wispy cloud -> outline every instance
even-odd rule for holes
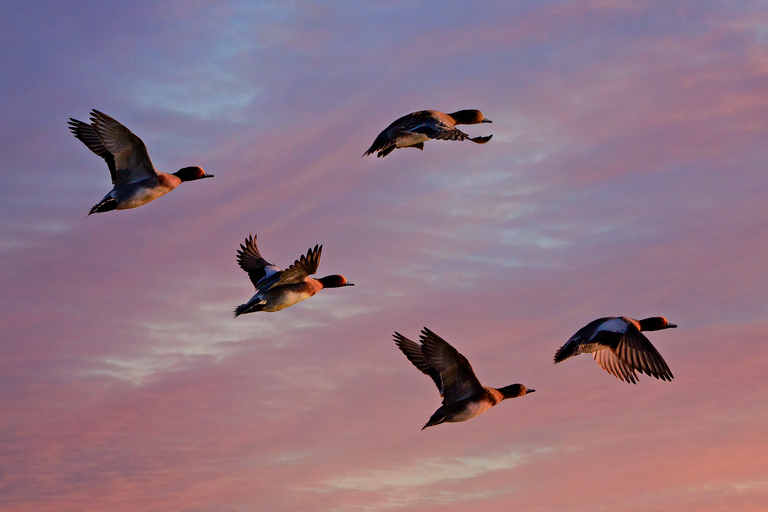
[[[711,512],[767,509],[765,411],[768,318],[766,132],[768,108],[768,12],[763,2],[538,1],[431,4],[427,2],[131,2],[116,4],[3,3],[0,89],[5,99],[0,140],[4,163],[0,202],[0,411],[0,505],[19,511],[252,510],[570,510]],[[107,167],[66,130],[67,117],[84,118],[92,107],[114,115],[143,139],[161,172],[199,164],[215,175],[134,210],[84,216],[111,187]],[[529,400],[509,401],[471,421],[418,431],[440,400],[433,383],[411,366],[391,341],[392,331],[415,332],[425,325],[442,334],[470,359],[483,384],[529,383],[538,390]],[[612,314],[639,316],[665,315],[681,327],[649,335],[676,375],[673,383],[647,378],[629,387],[604,372],[585,355],[554,366],[553,351],[588,320]],[[233,308],[249,299],[254,288],[236,262],[235,250],[253,232],[266,259],[284,268],[316,243],[325,245],[319,275],[343,273],[356,287],[325,291],[280,313],[232,316]],[[424,108],[481,108],[494,124],[465,127],[473,135],[495,134],[487,145],[431,140],[422,151],[401,148],[385,158],[360,158],[377,134],[397,117]]]
[[[536,450],[522,451],[514,451],[482,457],[431,458],[414,461],[412,465],[390,469],[368,471],[361,475],[349,476],[336,478],[328,481],[328,487],[344,489],[352,489],[364,491],[374,491],[390,488],[402,488],[417,487],[439,483],[447,481],[476,478],[488,472],[515,468],[527,464],[531,458],[549,453],[552,448],[541,448]]]

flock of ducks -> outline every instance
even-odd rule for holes
[[[183,182],[213,177],[199,167],[186,167],[172,174],[158,172],[152,164],[144,142],[118,121],[97,110],[92,110],[89,123],[70,118],[69,130],[94,153],[106,161],[114,187],[88,214],[136,208],[168,193]],[[481,384],[467,359],[446,341],[425,326],[417,344],[395,331],[393,340],[410,362],[434,381],[443,399],[442,404],[422,429],[446,422],[462,422],[477,416],[505,399],[519,397],[536,391],[521,384],[514,384],[500,388],[485,387]],[[663,380],[671,381],[673,376],[664,359],[642,332],[677,327],[661,316],[637,320],[626,317],[604,317],[591,322],[576,332],[554,355],[555,364],[582,353],[591,353],[598,365],[621,381],[636,384],[639,372]],[[248,275],[256,291],[251,299],[234,310],[234,316],[261,311],[268,312],[279,311],[315,295],[322,289],[355,286],[342,275],[331,275],[317,279],[310,277],[317,272],[323,246],[317,245],[284,270],[264,259],[258,249],[256,236],[250,235],[237,252],[237,263]],[[422,150],[427,140],[469,140],[478,144],[487,143],[493,135],[472,138],[455,127],[461,124],[492,123],[478,110],[462,110],[448,114],[433,110],[410,113],[396,120],[380,133],[363,156],[377,153],[377,158],[386,156],[396,149],[410,147]]]

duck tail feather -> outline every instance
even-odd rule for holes
[[[97,204],[91,208],[87,216],[96,213],[101,213],[109,211],[116,209],[118,202],[114,199],[110,197],[107,197]]]

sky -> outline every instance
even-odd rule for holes
[[[568,0],[475,2],[238,1],[28,2],[10,0],[0,3],[0,153],[4,158],[0,207],[0,508],[7,512],[482,511],[742,512],[768,510],[768,271],[768,134],[768,5],[761,1]],[[85,216],[111,188],[107,167],[66,129],[69,117],[87,121],[91,108],[106,112],[142,138],[157,169],[166,173],[197,164],[216,178],[192,182],[141,208]],[[498,387],[521,382],[537,392],[499,405],[469,421],[420,429],[441,403],[435,384],[413,367],[391,340],[395,330],[414,340],[426,325],[468,357],[482,384]],[[553,365],[554,352],[576,331],[594,319],[613,315],[640,318],[663,315],[679,328],[648,334],[676,377],[669,383],[641,375],[637,386],[620,382],[584,355]],[[252,297],[254,287],[236,263],[236,250],[253,233],[265,258],[284,269],[316,243],[324,245],[318,275],[344,274],[356,287],[327,290],[284,311],[232,317],[232,310]],[[494,123],[464,127],[471,136],[494,135],[488,145],[431,140],[422,151],[401,148],[382,159],[361,156],[381,130],[401,115],[422,109],[479,109]]]

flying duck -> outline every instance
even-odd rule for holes
[[[425,141],[432,139],[445,140],[463,140],[467,139],[479,144],[483,144],[489,141],[493,135],[471,138],[454,126],[462,124],[492,123],[478,110],[462,110],[448,114],[433,110],[426,110],[411,113],[396,120],[378,135],[370,148],[365,152],[363,157],[378,151],[377,158],[386,156],[396,148],[411,147],[423,150]]]
[[[341,275],[332,275],[316,279],[308,277],[316,273],[323,247],[317,245],[313,248],[309,249],[306,256],[302,256],[286,269],[282,270],[262,257],[257,247],[256,236],[249,236],[237,252],[238,264],[248,275],[256,290],[255,294],[248,302],[237,307],[234,312],[234,317],[247,313],[261,311],[272,312],[282,310],[314,295],[324,288],[334,288],[354,285]]]
[[[443,399],[442,405],[431,417],[422,429],[446,422],[460,422],[468,420],[482,413],[505,399],[519,397],[535,391],[521,384],[515,384],[500,388],[485,387],[479,382],[468,360],[453,347],[425,326],[420,335],[420,345],[395,332],[393,336],[396,344],[414,366],[433,379]]]
[[[582,353],[592,353],[595,360],[602,368],[622,381],[635,384],[638,378],[637,371],[662,380],[672,381],[673,376],[662,356],[642,333],[642,331],[654,331],[677,327],[677,325],[669,323],[665,317],[654,317],[638,320],[627,317],[604,317],[593,321],[582,328],[567,341],[555,354],[553,362],[558,363]]]
[[[166,194],[183,182],[212,177],[214,175],[206,174],[201,167],[186,167],[172,174],[157,172],[150,160],[146,147],[142,140],[120,123],[106,114],[94,109],[91,113],[90,124],[71,118],[68,123],[70,131],[94,153],[105,160],[109,168],[113,185],[113,189],[97,204],[91,208],[88,215],[109,211],[136,208]]]

